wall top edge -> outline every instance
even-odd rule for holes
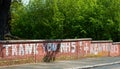
[[[92,41],[92,43],[102,43],[113,42],[112,40],[99,40],[95,41]]]
[[[113,42],[113,44],[120,44],[120,42]]]
[[[42,40],[44,39],[40,40],[1,40],[0,43],[24,43],[22,42],[26,43],[31,42],[31,43],[42,42],[65,42],[69,41],[67,42],[71,41],[69,42],[76,41],[89,40],[93,40],[90,38],[82,38],[78,39],[46,39]]]

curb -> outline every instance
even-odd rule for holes
[[[96,67],[107,66],[111,65],[120,64],[120,61],[116,61],[118,62],[106,63],[102,64],[90,65],[78,67],[70,68],[66,68],[69,69],[87,69]]]

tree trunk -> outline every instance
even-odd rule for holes
[[[6,34],[10,32],[10,21],[9,21],[11,16],[10,15],[10,8],[11,0],[0,0],[0,40],[3,40],[5,35]]]

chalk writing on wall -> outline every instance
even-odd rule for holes
[[[60,46],[60,52],[63,53],[69,53],[67,52],[75,53],[76,49],[76,42],[63,42],[65,43],[61,43]]]
[[[85,42],[84,51],[85,51],[85,55],[89,53],[88,52],[90,49],[87,42],[86,44]]]
[[[119,53],[119,46],[117,45],[112,45],[111,48],[110,52],[113,53]]]
[[[119,45],[114,45],[111,43],[92,43],[88,41],[79,41],[77,42],[63,42],[59,43],[55,42],[49,43],[45,42],[47,43],[28,43],[24,44],[26,43],[22,44],[3,44],[3,45],[5,52],[4,52],[6,56],[21,56],[28,55],[41,54],[43,55],[47,53],[48,52],[53,52],[68,53],[76,53],[81,56],[93,55],[97,55],[101,54],[104,55],[108,54],[108,52],[112,53],[110,54],[119,53]]]
[[[89,54],[90,48],[90,46],[89,41],[79,41],[79,55],[81,55],[81,56]]]
[[[42,47],[43,47],[44,51],[45,54],[45,52],[56,51],[57,50],[58,44],[59,43],[44,43]]]
[[[38,54],[38,49],[37,51],[38,45],[39,44],[4,44],[3,47],[5,47],[6,52],[6,56],[9,56],[12,52],[12,56],[15,56],[20,55],[21,56],[34,53],[34,54]],[[11,48],[11,52],[10,50]]]
[[[93,43],[92,45],[91,43],[90,50],[90,54],[98,55],[98,53],[103,52],[109,52],[110,50],[110,43],[100,43],[102,44],[98,43]]]
[[[83,47],[83,42],[81,40],[79,43],[79,51],[80,55],[84,53],[82,53]]]
[[[98,48],[97,44],[92,44],[90,47],[90,54],[92,54],[97,55],[98,53],[98,49],[100,49],[100,47]]]

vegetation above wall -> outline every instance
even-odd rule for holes
[[[11,7],[12,13],[12,17],[11,30],[12,34],[18,36],[22,38],[29,39],[54,39],[73,38],[88,38],[90,37],[97,40],[111,39],[115,41],[120,41],[120,0],[34,0],[34,1],[32,0],[29,5],[25,6],[21,3],[13,2]]]

